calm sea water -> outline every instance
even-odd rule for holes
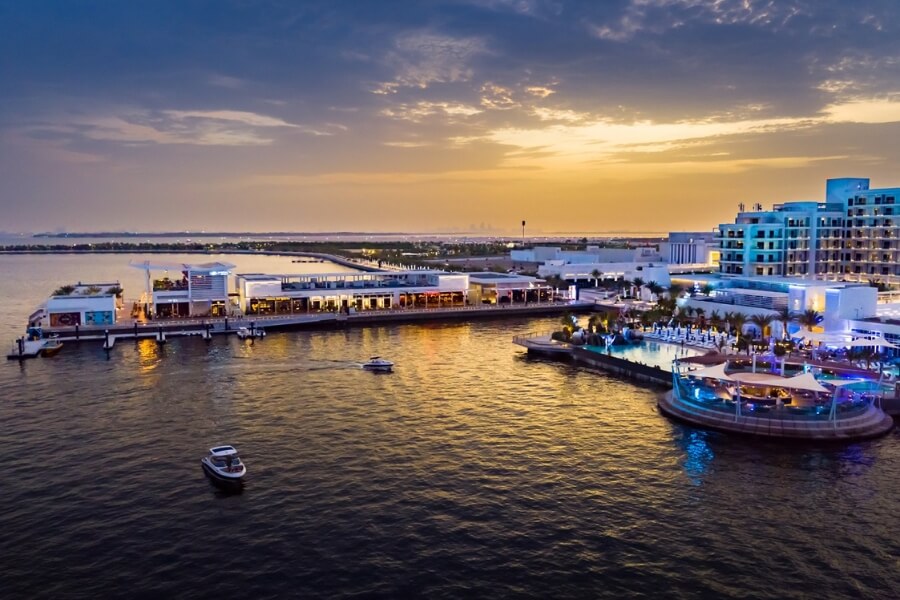
[[[706,432],[672,423],[657,413],[654,390],[562,363],[528,358],[509,342],[514,333],[551,328],[556,319],[527,319],[276,333],[252,344],[232,338],[172,340],[162,349],[150,341],[117,344],[108,359],[98,344],[67,345],[58,357],[0,365],[0,442],[4,471],[0,517],[0,590],[3,598],[344,598],[349,597],[506,598],[895,598],[900,597],[900,434],[860,444],[822,447],[778,444]],[[102,279],[126,257],[72,257],[0,257],[3,331],[18,333],[32,304],[69,279]],[[208,484],[198,463],[208,447],[226,441],[240,448],[250,471],[244,493],[227,495]],[[357,363],[377,353],[397,362],[396,373],[384,375],[363,372]]]

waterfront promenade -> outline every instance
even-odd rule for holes
[[[537,316],[589,311],[593,307],[593,303],[582,301],[554,301],[539,303],[466,306],[462,307],[389,309],[355,312],[321,312],[298,315],[277,315],[273,316],[247,315],[239,317],[144,320],[126,320],[111,326],[77,326],[44,328],[45,335],[57,336],[62,341],[85,341],[106,339],[107,335],[114,336],[119,339],[150,337],[164,333],[169,336],[188,334],[232,334],[242,327],[270,331],[309,328],[336,328],[404,322],[507,318],[523,316]]]

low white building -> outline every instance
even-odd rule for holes
[[[157,262],[148,260],[141,263],[130,262],[130,266],[144,270],[146,275],[146,289],[142,302],[146,314],[160,318],[183,317],[223,317],[229,314],[228,278],[235,265],[228,263],[216,262],[197,264]],[[153,279],[151,275],[152,271],[162,272],[162,277]]]
[[[80,282],[75,285],[62,287],[59,291],[69,291],[65,294],[56,294],[48,298],[44,307],[32,316],[30,322],[49,325],[53,327],[114,325],[117,321],[118,310],[122,305],[120,283],[85,284]]]
[[[317,273],[313,274],[237,274],[236,281],[239,306],[244,313],[250,315],[286,315],[325,311],[373,310],[409,307],[465,306],[468,292],[468,276],[464,274],[413,270],[414,271]]]
[[[552,290],[542,281],[533,277],[501,273],[455,273],[440,271],[411,270],[407,271],[353,273],[349,272],[305,274],[239,274],[236,278],[238,301],[243,313],[250,315],[287,315],[326,311],[358,311],[411,308],[438,308],[461,307],[466,305],[549,301]]]
[[[552,300],[553,291],[542,279],[511,273],[480,272],[478,273],[468,273],[469,283],[469,289],[468,296],[471,303],[494,304],[540,302]]]
[[[853,282],[829,282],[818,280],[787,277],[761,277],[702,275],[680,277],[677,282],[686,283],[689,290],[697,290],[707,285],[713,288],[709,296],[696,294],[679,302],[680,307],[702,308],[708,317],[715,310],[721,315],[725,312],[739,312],[749,317],[762,314],[777,315],[786,308],[795,316],[811,310],[821,314],[823,320],[815,329],[830,334],[850,333],[854,326],[851,321],[868,319],[876,317],[878,302],[877,288]],[[782,335],[782,325],[776,321],[771,325],[774,336]],[[799,330],[799,325],[793,324],[793,331]]]
[[[659,253],[663,261],[671,265],[694,265],[710,267],[718,266],[720,254],[718,244],[713,231],[707,232],[670,232],[667,241],[660,243]]]
[[[549,261],[538,268],[538,277],[546,277],[557,276],[568,281],[580,281],[591,282],[595,280],[617,280],[624,279],[630,281],[640,277],[645,283],[654,282],[664,287],[670,285],[671,281],[667,265],[659,263],[629,262],[619,263],[579,263],[573,264],[560,261]]]
[[[661,262],[661,257],[655,246],[643,246],[635,248],[604,248],[590,245],[584,250],[563,250],[559,247],[536,246],[530,249],[511,250],[510,259],[514,262],[534,262],[538,263],[557,262],[568,264],[621,263],[632,262]]]

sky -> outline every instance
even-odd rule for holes
[[[826,177],[870,177],[873,187],[900,187],[900,2],[856,0],[419,0],[235,0],[127,2],[112,0],[0,0],[0,231],[326,231],[519,233],[524,219],[527,233],[704,231],[734,219],[738,204],[823,199]]]

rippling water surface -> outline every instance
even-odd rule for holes
[[[562,363],[528,358],[509,342],[514,333],[551,328],[554,318],[275,333],[256,343],[230,338],[172,340],[163,348],[150,341],[118,343],[108,358],[98,344],[67,345],[58,357],[1,365],[0,438],[4,470],[0,527],[0,588],[3,598],[99,598],[454,597],[893,598],[900,597],[900,450],[900,434],[854,445],[817,447],[778,444],[709,433],[672,423],[657,413],[654,390]],[[244,492],[227,495],[208,484],[198,463],[208,446],[234,442],[249,467]],[[365,373],[358,364],[376,353],[397,362],[394,374]]]

